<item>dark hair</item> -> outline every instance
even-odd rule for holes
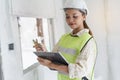
[[[87,21],[83,21],[84,28],[85,28],[89,29],[89,33],[92,37],[93,35],[93,34],[91,30],[88,26],[86,22]]]
[[[93,35],[93,34],[91,30],[87,24],[85,20],[83,22],[84,28],[85,28],[89,29],[89,33],[92,37]],[[87,14],[86,10],[79,10],[82,14],[83,15],[87,15]]]
[[[64,8],[64,12],[65,11],[69,9],[74,9],[79,10],[82,14],[83,15],[87,15],[87,10],[82,10],[74,8]],[[91,30],[87,24],[86,21],[83,21],[84,28],[89,29],[89,33],[92,37],[93,35],[93,34]]]

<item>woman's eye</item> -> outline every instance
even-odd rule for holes
[[[74,16],[72,17],[76,19],[78,17],[79,16]]]
[[[66,19],[69,19],[71,17],[67,16],[66,15]]]

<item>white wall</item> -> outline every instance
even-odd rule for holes
[[[95,78],[102,80],[108,80],[108,60],[107,45],[107,34],[106,25],[106,21],[105,12],[106,14],[105,9],[105,5],[106,5],[104,1],[105,0],[85,0],[88,6],[89,12],[89,14],[87,20],[89,26],[93,32],[95,38],[97,42],[98,48],[98,52],[97,61],[95,67]]]
[[[56,14],[54,21],[53,19],[53,23],[54,27],[53,25],[54,39],[55,43],[58,41],[62,34],[63,35],[65,33],[65,29],[64,24],[65,26],[64,22],[65,23],[64,19],[63,6],[63,1],[65,0],[55,0],[55,4]]]
[[[119,11],[120,5],[119,6],[120,1],[118,0],[86,0],[90,13],[87,20],[90,27],[93,31],[98,44],[98,54],[97,61],[95,69],[95,74],[96,80],[119,80],[119,76],[120,72],[119,69],[120,65],[119,64],[120,58],[119,58],[120,56],[119,51],[120,53],[119,47],[119,43],[120,39],[119,35],[120,29],[119,27],[120,23],[119,21],[120,17],[120,9]]]
[[[11,7],[12,5],[12,14],[18,16],[33,17],[40,18],[38,17],[43,18],[53,18],[55,15],[55,11],[54,6],[55,8],[54,4],[55,6],[54,1],[55,0],[11,0],[11,5],[12,3]]]
[[[10,18],[8,0],[0,0],[0,30],[1,34],[0,32],[1,40],[1,50],[2,62],[2,66],[4,78],[4,80],[21,80],[22,72],[21,68],[22,66],[20,61],[18,60],[21,60],[21,56],[20,58],[19,55],[19,49],[18,52],[16,52],[16,48],[18,49],[20,48],[16,47],[16,44],[17,45],[14,40],[14,36],[16,35],[17,37],[17,33],[14,33],[14,31],[12,31],[12,28],[10,22],[11,24],[10,19],[12,18]],[[13,43],[15,44],[15,50],[11,51],[8,50],[8,45],[9,43]],[[16,29],[15,29],[16,31],[18,30]]]
[[[1,38],[0,40],[0,80],[3,80],[3,72],[2,67],[2,63],[1,50]]]
[[[109,78],[110,76],[109,80],[120,80],[120,68],[119,70],[120,66],[119,62],[120,60],[120,56],[119,51],[120,53],[120,46],[119,48],[120,42],[120,35],[119,37],[120,29],[120,20],[119,22],[120,16],[120,0],[108,0],[107,7],[106,15],[107,17],[107,22],[108,36],[108,46],[109,60],[109,68],[110,66],[109,73]]]

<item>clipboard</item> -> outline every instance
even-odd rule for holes
[[[36,56],[46,59],[51,60],[54,64],[63,65],[68,65],[68,63],[61,53],[57,52],[33,52]]]

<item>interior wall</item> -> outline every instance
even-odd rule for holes
[[[1,30],[0,31],[0,80],[2,80],[3,75],[2,70],[2,63],[1,50]],[[2,5],[0,0],[0,8],[1,6],[2,8],[1,4]],[[0,11],[0,15],[2,13],[1,9]],[[0,25],[0,29],[1,29],[1,25]],[[1,24],[1,21],[0,23]]]
[[[87,23],[88,25],[91,29],[93,33],[94,37],[95,38],[97,43],[98,51],[97,59],[95,67],[95,80],[108,80],[108,73],[109,69],[108,64],[108,59],[107,44],[108,46],[107,41],[107,30],[106,23],[106,19],[105,12],[106,14],[105,7],[105,0],[85,0],[88,6],[89,12],[88,16],[87,17]]]
[[[54,0],[11,0],[11,5],[12,3],[11,7],[12,5],[12,14],[15,16],[20,16],[29,17],[44,18],[53,18],[55,15],[55,9],[53,8],[55,8],[54,4]]]
[[[1,38],[0,40],[0,80],[3,80],[3,74],[2,67],[2,63],[1,50]]]
[[[119,30],[120,21],[119,23],[120,15],[119,17],[120,12],[119,7],[120,9],[120,4],[119,6],[120,1],[118,0],[90,0],[86,0],[90,13],[88,16],[88,17],[87,21],[90,27],[94,33],[94,35],[96,39],[98,46],[98,55],[96,64],[95,69],[95,74],[96,80],[119,80],[119,76],[120,72],[119,69],[120,65],[119,64],[120,58],[119,58],[120,56],[119,51],[120,53],[119,47],[120,35],[119,37],[120,28]]]
[[[120,43],[120,35],[119,37],[120,29],[120,21],[119,23],[120,15],[120,0],[108,0],[107,7],[106,16],[107,14],[107,22],[108,36],[108,46],[109,60],[109,68],[110,66],[109,74],[109,80],[119,80],[120,78],[119,79],[120,72],[120,68],[119,70],[120,66],[119,62],[120,60],[120,53],[119,55],[120,49],[119,47]]]
[[[65,0],[55,0],[55,11],[56,13],[55,17],[53,21],[53,26],[54,24],[53,29],[54,34],[53,32],[54,36],[54,43],[57,43],[60,38],[65,32],[65,28],[64,24],[65,26],[64,22],[65,23],[64,19],[63,6],[63,1]]]
[[[19,55],[19,49],[17,52],[16,50],[20,48],[16,47],[17,44],[15,42],[14,36],[17,36],[17,33],[13,31],[12,32],[11,20],[9,8],[9,1],[7,0],[0,0],[0,28],[1,44],[1,51],[2,61],[2,65],[4,80],[22,80],[22,71],[21,69],[22,65],[19,60],[21,60],[21,57]],[[12,43],[14,43],[14,50],[9,50],[9,49],[8,45]],[[17,27],[15,27],[15,31],[17,31]]]

